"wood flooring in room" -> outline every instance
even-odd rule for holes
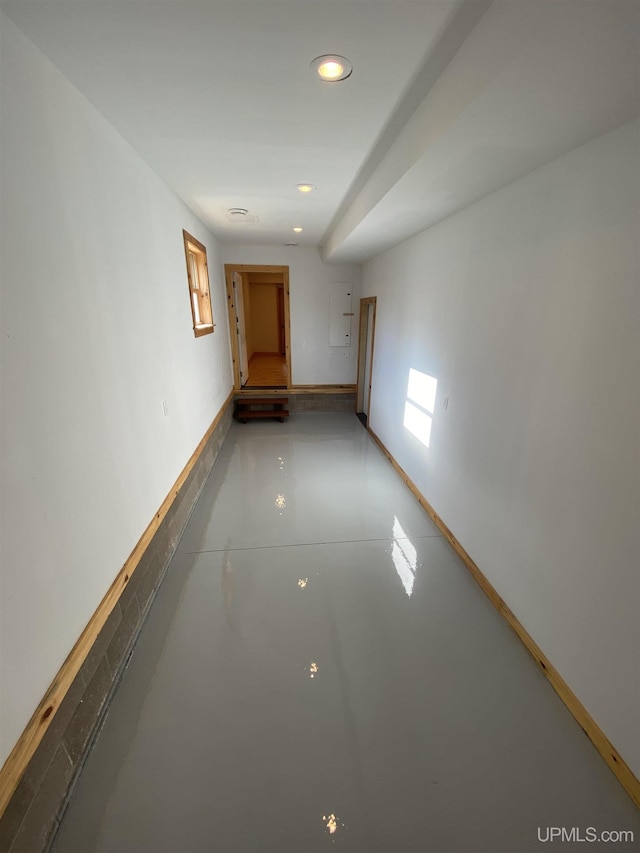
[[[286,360],[284,356],[277,354],[269,354],[255,353],[249,361],[249,377],[244,387],[286,387],[287,383],[287,377]]]

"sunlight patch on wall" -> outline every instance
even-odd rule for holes
[[[407,398],[415,403],[420,407],[430,413],[434,413],[437,387],[437,379],[429,375],[420,372],[414,369],[410,369],[407,393]]]
[[[431,416],[425,413],[409,402],[405,403],[404,424],[407,429],[427,447],[429,448],[432,422]]]
[[[437,387],[437,378],[411,368],[409,372],[409,376],[403,424],[425,447],[429,447],[431,435],[432,417],[434,411]]]

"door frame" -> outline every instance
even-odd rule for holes
[[[369,430],[371,405],[371,394],[373,370],[373,364],[375,341],[375,328],[377,305],[377,296],[360,298],[359,331],[357,377],[356,404],[356,414],[364,414],[364,405],[365,393],[367,397],[367,428]],[[369,321],[369,305],[374,305],[371,314],[371,322],[372,326],[369,374],[369,385],[368,389],[363,386],[366,373],[366,350]]]
[[[284,285],[276,285],[277,312],[278,334],[278,349],[280,355],[286,355],[286,344],[284,330],[285,326],[284,311]]]
[[[282,275],[284,303],[284,326],[286,373],[286,389],[291,388],[291,365],[289,287],[289,266],[241,264],[224,264],[228,311],[229,327],[234,383],[234,390],[240,390],[240,360],[237,341],[237,337],[234,332],[235,324],[235,307],[233,293],[233,273],[275,273]]]
[[[238,351],[238,358],[239,382],[241,389],[248,380],[249,373],[248,368],[248,362],[249,358],[247,350],[246,316],[244,306],[244,289],[245,283],[241,274],[234,271],[231,275],[232,293],[235,291],[235,299],[239,305],[242,305],[242,317],[240,320],[240,312],[236,311],[236,302],[233,303],[233,324],[230,330],[230,335],[235,338],[236,350],[238,350],[239,342],[244,338],[244,361],[242,357],[242,353]],[[240,280],[240,288],[234,286],[234,279]],[[238,325],[234,326],[237,320]]]

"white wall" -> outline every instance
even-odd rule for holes
[[[55,674],[233,386],[221,262],[216,241],[101,116],[8,20],[2,15],[2,509],[0,765],[10,751]],[[193,335],[181,229],[185,228],[207,246],[216,333],[195,340]],[[169,415],[163,416],[162,401],[167,400]]]
[[[378,296],[371,418],[371,426],[457,537],[635,771],[640,774],[638,650],[640,646],[639,435],[640,318],[638,252],[640,192],[638,162],[639,125],[636,121],[577,149],[367,263],[363,271],[363,295]],[[410,367],[439,379],[430,448],[426,449],[403,426],[403,409]]]
[[[330,264],[323,262],[316,248],[240,245],[222,245],[223,263],[275,265],[287,265],[290,269],[290,310],[292,377],[293,384],[351,384],[356,382],[357,354],[357,323],[360,292],[360,266],[355,264]],[[352,347],[329,347],[329,317],[330,283],[345,282],[353,285],[354,315],[351,334]],[[346,350],[349,355],[348,359],[343,355]]]

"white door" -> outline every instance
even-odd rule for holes
[[[235,308],[236,329],[240,366],[240,385],[244,386],[249,378],[249,374],[247,354],[246,333],[244,308],[243,293],[243,283],[241,274],[234,271],[233,276],[234,302]]]

